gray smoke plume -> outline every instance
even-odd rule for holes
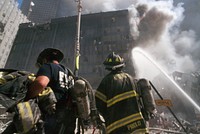
[[[155,60],[167,68],[170,72],[177,71],[185,72],[186,73],[199,70],[200,64],[200,56],[199,52],[200,48],[200,43],[199,39],[200,35],[200,26],[197,25],[200,18],[200,0],[175,0],[177,1],[169,0],[105,0],[95,0],[91,2],[91,0],[82,0],[82,14],[95,13],[100,12],[113,11],[123,9],[129,9],[130,13],[130,23],[132,27],[131,31],[134,38],[136,40],[137,46],[141,47],[156,59]],[[59,13],[60,17],[66,16],[77,15],[77,3],[74,1],[62,0],[60,4],[60,9]],[[190,9],[190,12],[187,10]]]
[[[198,30],[192,29],[188,24],[188,27],[184,29],[183,22],[189,20],[185,20],[185,15],[186,11],[184,7],[184,3],[175,3],[171,0],[161,1],[142,1],[144,2],[139,1],[136,5],[129,9],[134,19],[131,19],[131,24],[135,27],[132,31],[134,38],[137,42],[137,46],[141,47],[146,53],[140,52],[139,54],[134,52],[134,56],[133,57],[137,67],[136,71],[137,77],[144,77],[152,81],[164,98],[170,98],[174,105],[173,110],[178,113],[180,118],[187,120],[191,122],[197,119],[196,117],[190,115],[195,115],[193,108],[195,108],[200,112],[199,102],[197,106],[199,96],[199,92],[191,88],[192,86],[187,83],[195,82],[194,78],[190,76],[190,73],[199,69],[199,48],[198,33],[197,35]],[[179,72],[187,73],[187,79],[185,74],[185,79],[178,76],[180,84],[185,89],[174,87],[174,79],[170,75],[175,73],[179,74]],[[140,6],[141,7],[147,7],[143,9],[141,14]],[[163,111],[159,106],[158,110]],[[198,24],[197,20],[195,24]],[[199,9],[196,11],[200,11]],[[189,21],[193,21],[192,19]]]
[[[135,23],[133,23],[133,19],[131,22],[135,27],[132,33],[137,42],[138,46],[143,48],[155,58],[157,62],[165,66],[167,70],[171,72],[175,71],[179,71],[187,73],[198,70],[199,65],[198,61],[199,55],[197,52],[199,49],[199,41],[197,41],[196,35],[195,31],[191,29],[187,30],[182,30],[180,27],[184,19],[184,12],[183,3],[177,3],[175,6],[172,0],[168,1],[144,1],[142,4],[141,2],[135,5],[135,9],[130,9],[134,18],[136,15],[138,16]],[[145,12],[141,18],[140,13],[139,6],[142,5],[147,7]]]

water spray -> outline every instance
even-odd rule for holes
[[[186,134],[187,134],[187,130],[185,128],[177,117],[169,106],[167,106],[167,107],[170,112],[174,117],[179,124],[182,128],[184,131],[185,133],[186,131]],[[163,98],[155,87],[151,82],[150,80],[149,82],[151,86],[157,94],[162,101],[163,99]]]
[[[154,61],[151,57],[140,48],[134,48],[132,51],[132,53],[138,53],[142,55],[147,59],[154,65],[168,78],[177,88],[192,104],[200,113],[200,107],[196,104],[198,103],[194,102],[194,100],[185,92],[184,91],[170,76]]]

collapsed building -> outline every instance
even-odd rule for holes
[[[200,93],[200,76],[199,72],[186,73],[175,71],[172,75],[174,80],[175,80],[178,85],[180,85],[180,86],[194,101],[199,107],[200,103],[200,97],[199,99]],[[194,117],[195,116],[196,119],[200,119],[199,116],[199,112],[194,110],[197,110],[195,109],[194,108],[190,106],[189,108],[189,104],[191,103],[187,103],[187,101],[182,100],[184,105],[187,104],[188,106],[188,111],[191,111],[187,113],[190,114],[190,117]],[[194,113],[198,113],[194,115],[193,115],[191,114]],[[194,112],[191,112],[192,111]]]
[[[158,76],[154,78],[153,82],[156,86],[157,89],[160,93],[164,99],[168,99],[172,102],[172,106],[170,107],[177,117],[182,121],[187,121],[191,123],[191,124],[194,123],[199,122],[199,112],[193,105],[185,95],[178,89],[177,88],[171,81],[162,74],[159,74]],[[192,73],[185,73],[176,71],[171,74],[171,76],[173,81],[177,83],[181,90],[187,94],[193,101],[197,103],[197,105],[200,105],[199,101],[199,97],[200,91],[199,93],[200,87],[200,82],[199,84],[200,76],[198,72]],[[169,111],[166,107],[162,106],[160,107],[158,107],[158,111],[163,114],[165,114],[165,118],[166,117],[172,116],[171,115]],[[154,95],[156,99],[160,99],[159,98],[156,93],[155,95]]]

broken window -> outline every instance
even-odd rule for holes
[[[4,23],[0,22],[0,32],[2,32],[3,33],[5,25]]]

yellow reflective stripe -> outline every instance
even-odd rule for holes
[[[0,84],[5,84],[6,82],[7,81],[3,78],[0,78]]]
[[[27,132],[34,126],[30,126],[30,123],[29,125],[26,121],[26,117],[27,115],[25,114],[28,114],[28,117],[30,117],[32,121],[31,125],[34,125],[33,124],[33,120],[34,121],[32,112],[29,102],[23,102],[25,103],[21,103],[17,104],[18,109],[22,120],[23,129],[24,131],[22,132]],[[27,110],[26,112],[24,111]]]
[[[134,91],[136,90],[131,90],[131,91],[120,94],[107,101],[107,107],[109,107],[115,104],[116,103],[124,100],[130,98],[137,96],[136,92]]]
[[[31,75],[28,76],[28,80],[29,78],[32,82],[33,81],[37,78],[31,74]]]
[[[116,62],[120,62],[120,61],[119,57],[115,59]]]
[[[143,128],[145,129],[138,129],[131,133],[132,134],[144,134],[149,132],[147,128]]]
[[[95,94],[95,96],[101,100],[106,103],[107,101],[107,97],[102,93],[98,91],[96,91]]]
[[[28,117],[30,117],[32,122],[31,124],[33,125],[34,123],[33,115],[31,107],[29,102],[26,102],[25,105],[27,107],[28,113]],[[29,125],[29,127],[30,127],[30,126]],[[31,127],[32,129],[32,126]]]
[[[114,79],[116,80],[120,79],[119,80],[125,79],[123,78],[127,78],[127,75],[123,73],[119,74],[114,75]]]
[[[80,55],[76,56],[76,63],[75,66],[76,64],[76,69],[79,70],[79,56]]]
[[[45,88],[39,95],[40,96],[45,96],[51,93],[52,92],[54,91],[49,87]]]
[[[112,62],[112,61],[111,57],[109,60],[108,58],[108,62]]]
[[[16,76],[11,74],[6,75],[9,76],[14,79],[15,77],[16,79]]]
[[[116,129],[126,125],[132,122],[142,119],[142,117],[141,112],[134,114],[126,117],[114,122],[115,123],[110,124],[107,128],[107,133],[109,133],[115,130]]]
[[[23,119],[25,115],[24,110],[24,105],[21,103],[20,102],[17,106],[21,117]],[[27,131],[26,122],[25,123],[22,119],[23,128],[26,132]]]

